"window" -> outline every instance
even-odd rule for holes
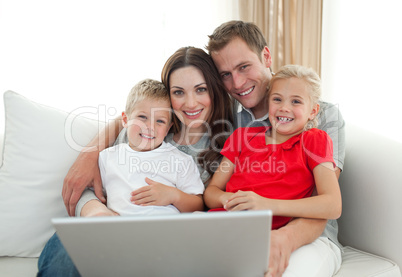
[[[382,134],[397,141],[402,142],[402,130],[400,120],[400,101],[402,97],[402,90],[400,82],[401,76],[400,64],[402,64],[402,41],[399,34],[402,21],[400,14],[402,7],[402,1],[397,0],[377,1],[356,0],[352,1],[346,0],[325,0],[323,12],[322,76],[323,86],[323,93],[328,96],[326,100],[337,103],[347,124],[353,124]]]

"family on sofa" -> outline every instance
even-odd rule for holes
[[[219,26],[209,38],[208,47],[209,55],[201,49],[190,47],[181,48],[168,59],[162,71],[162,82],[166,91],[156,81],[145,80],[133,89],[134,101],[129,96],[123,116],[112,123],[82,151],[66,176],[63,188],[63,197],[70,216],[99,216],[135,213],[159,212],[156,207],[164,206],[164,212],[182,212],[205,211],[204,201],[208,208],[222,208],[227,211],[261,209],[272,209],[275,215],[273,222],[276,227],[272,232],[268,276],[290,276],[295,272],[300,276],[333,276],[338,270],[342,262],[340,245],[337,239],[337,229],[336,220],[341,214],[341,200],[338,179],[343,166],[345,148],[344,122],[337,108],[331,104],[319,101],[320,81],[316,73],[302,66],[284,66],[275,75],[270,71],[271,56],[264,37],[256,25],[239,21],[230,21]],[[133,155],[158,151],[173,151],[178,155],[191,155],[191,166],[198,169],[199,176],[183,185],[179,183],[180,176],[175,176],[177,183],[167,184],[157,179],[145,178],[146,174],[138,187],[127,186],[130,181],[124,173],[131,168],[115,168],[113,174],[109,169],[116,161],[118,153],[106,149],[114,144],[125,153],[133,151]],[[55,233],[46,245],[39,259],[39,276],[80,276]],[[263,174],[268,172],[249,172],[238,163],[247,148],[252,162],[271,158],[286,162],[281,174]],[[136,99],[140,86],[145,86],[144,91],[151,93]],[[125,185],[109,186],[115,179]],[[103,187],[107,190],[108,202],[102,191]],[[127,197],[120,200],[122,190]],[[118,138],[109,135],[119,133]],[[267,180],[268,176],[278,180]],[[318,121],[318,129],[313,128]],[[302,185],[300,179],[307,180]],[[280,186],[284,182],[290,186]],[[321,267],[325,272],[317,271]]]

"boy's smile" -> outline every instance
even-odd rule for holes
[[[127,129],[127,133],[130,147],[134,150],[139,151],[147,151],[152,150],[160,146],[168,132],[172,124],[171,121],[171,111],[169,100],[153,99],[146,99],[139,101],[134,106],[132,114],[127,115],[123,112],[123,126]]]

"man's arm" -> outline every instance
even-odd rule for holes
[[[102,191],[102,186],[98,163],[99,152],[113,144],[122,128],[121,117],[119,117],[107,124],[105,128],[83,149],[68,172],[64,180],[62,194],[66,208],[70,216],[75,216],[75,208],[78,201],[86,187],[93,187],[96,195],[100,200],[104,202],[106,201]]]
[[[343,119],[342,115],[337,106],[330,103],[324,102],[320,102],[320,110],[318,116],[319,123],[318,128],[326,132],[330,136],[333,143],[333,157],[337,167],[336,171],[337,176],[338,178],[340,173],[343,168],[345,156],[345,123]]]

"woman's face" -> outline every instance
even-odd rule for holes
[[[211,113],[211,100],[205,79],[201,71],[197,68],[193,66],[189,66],[180,68],[172,72],[170,76],[170,92],[172,108],[178,118],[187,128],[194,129],[198,129],[203,132],[205,132],[207,125],[207,120]]]

